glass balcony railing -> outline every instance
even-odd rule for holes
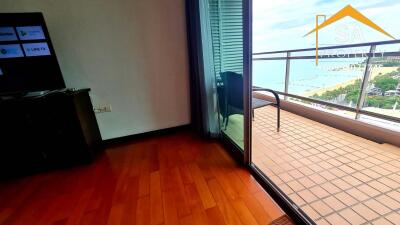
[[[315,48],[255,53],[253,55],[253,86],[274,89],[287,100],[295,102],[348,117],[353,117],[362,121],[385,127],[391,129],[400,130],[400,40],[375,42],[347,45],[320,47],[317,53]],[[315,64],[318,58],[318,65]]]

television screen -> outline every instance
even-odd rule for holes
[[[19,92],[24,92],[50,90],[65,88],[65,84],[62,75],[56,56],[42,13],[0,13],[0,94]]]

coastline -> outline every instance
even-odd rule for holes
[[[305,92],[302,95],[306,97],[310,97],[316,94],[320,95],[326,92],[327,91],[332,91],[336,89],[345,87],[345,86],[353,84],[357,79],[358,78],[356,78],[337,84],[333,85],[328,87],[322,88],[316,90]],[[377,76],[381,74],[384,74],[392,72],[397,70],[399,68],[397,67],[374,67],[371,72],[371,79],[373,79]]]

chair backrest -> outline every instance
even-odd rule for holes
[[[226,71],[228,72],[223,72],[221,73],[221,77],[225,94],[225,100],[227,105],[243,111],[243,76],[240,74],[234,72]]]

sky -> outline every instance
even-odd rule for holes
[[[318,14],[325,14],[328,18],[349,4],[397,39],[400,39],[400,28],[399,24],[400,18],[400,0],[355,0],[351,1],[347,0],[253,0],[253,52],[261,52],[315,47],[315,33],[302,37],[307,33],[315,28],[315,16]],[[349,17],[348,17],[319,31],[319,46],[336,45],[377,41],[393,40],[386,36],[360,23]],[[400,49],[400,44],[395,47]],[[323,23],[322,19],[319,23]]]

